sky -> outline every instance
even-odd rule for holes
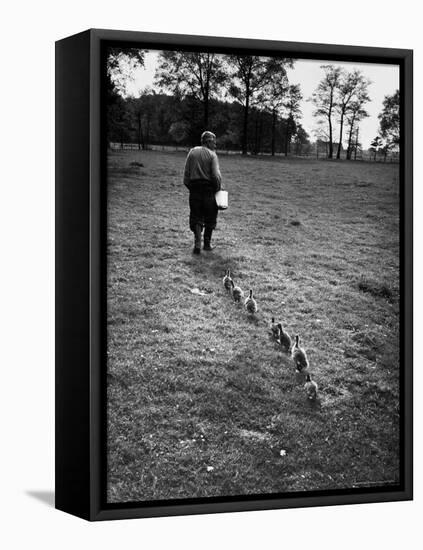
[[[383,107],[383,100],[386,95],[392,95],[399,87],[399,66],[383,64],[333,62],[329,60],[297,60],[293,69],[287,69],[289,84],[300,84],[303,99],[301,105],[302,115],[301,124],[310,136],[311,141],[315,140],[314,130],[317,128],[316,119],[313,115],[314,105],[307,99],[311,97],[324,73],[320,65],[327,64],[344,67],[347,71],[358,69],[370,80],[369,93],[371,100],[365,107],[370,116],[360,123],[360,133],[359,140],[365,150],[378,133],[379,126],[378,115]],[[158,60],[159,50],[149,50],[145,56],[145,67],[134,69],[125,84],[127,94],[137,97],[141,91],[148,87],[158,90],[154,85],[154,76]],[[334,141],[338,141],[336,134],[334,134]],[[344,145],[346,133],[344,131]]]

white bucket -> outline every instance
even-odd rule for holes
[[[228,192],[225,190],[220,190],[215,194],[215,198],[217,206],[219,210],[224,210],[228,208]]]

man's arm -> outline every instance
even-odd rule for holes
[[[185,164],[183,181],[184,185],[189,189],[190,189],[190,154],[188,153]]]
[[[212,158],[211,173],[212,180],[215,186],[215,191],[219,191],[221,188],[221,174],[218,159],[216,154],[213,154]]]

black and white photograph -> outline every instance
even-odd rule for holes
[[[108,45],[102,66],[107,87],[104,99],[107,215],[107,286],[106,491],[108,504],[171,501],[395,489],[401,482],[400,241],[401,154],[400,123],[400,65],[218,51],[170,48],[163,50],[115,44]]]
[[[423,297],[419,282],[423,272],[423,185],[422,69],[423,37],[417,2],[342,2],[305,0],[301,3],[164,0],[160,2],[75,0],[71,4],[25,1],[5,4],[3,11],[2,162],[2,337],[1,353],[2,483],[0,547],[10,550],[141,549],[152,550],[393,550],[417,548],[423,509],[421,371],[418,364]]]

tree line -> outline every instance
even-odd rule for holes
[[[174,51],[160,51],[154,79],[155,89],[146,88],[140,92],[138,97],[128,97],[123,93],[125,79],[135,66],[144,66],[146,51],[134,49],[112,49],[108,57],[107,78],[108,91],[107,114],[108,142],[137,143],[140,149],[146,149],[152,144],[192,146],[198,144],[199,136],[206,129],[211,129],[218,135],[218,148],[239,150],[244,154],[312,154],[319,144],[324,144],[328,158],[340,158],[345,131],[347,141],[346,158],[350,160],[359,147],[358,134],[360,121],[369,116],[364,105],[371,100],[368,94],[369,80],[358,70],[349,71],[330,65],[323,65],[324,75],[310,100],[315,106],[314,115],[317,121],[316,144],[312,145],[310,137],[301,124],[301,102],[303,98],[300,86],[289,82],[286,70],[295,66],[295,59],[280,57],[269,57]],[[334,132],[335,122],[339,130],[336,137]]]

